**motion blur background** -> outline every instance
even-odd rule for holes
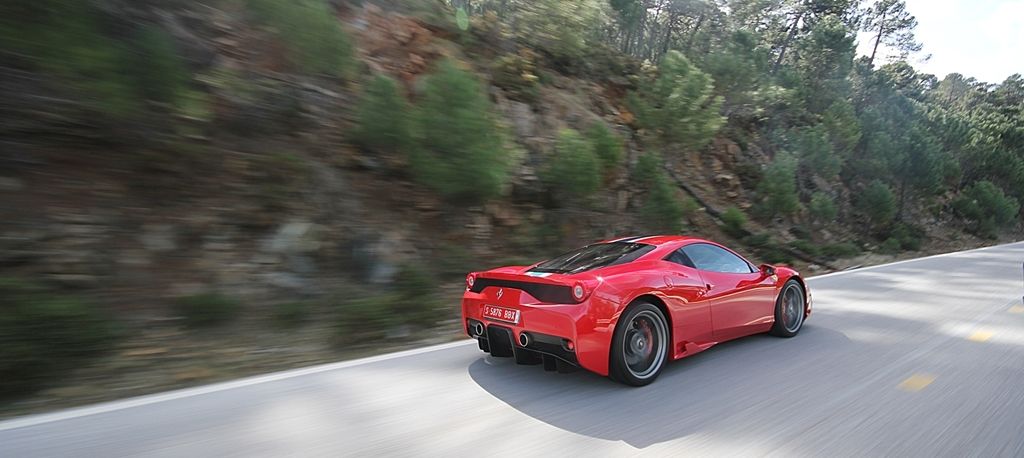
[[[406,0],[7,0],[0,3],[0,399],[0,417],[117,398],[456,338],[458,301],[466,271],[530,263],[592,241],[631,234],[686,233],[720,240],[758,261],[795,264],[808,274],[1020,238],[1019,199],[1024,198],[1024,78],[985,82],[961,74],[933,75],[914,70],[932,50],[915,38],[916,21],[902,1],[796,0]]]

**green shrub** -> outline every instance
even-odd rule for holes
[[[118,120],[129,118],[144,110],[146,99],[174,104],[183,89],[188,75],[169,34],[155,26],[144,25],[135,29],[127,28],[116,35],[107,32],[112,19],[107,11],[93,2],[69,0],[39,0],[18,5],[0,12],[0,47],[13,56],[25,56],[26,63],[54,83],[61,96],[78,102],[89,109]]]
[[[33,392],[61,378],[90,359],[110,350],[117,337],[113,318],[95,306],[73,297],[55,295],[37,287],[11,279],[0,279],[0,398],[12,397]]]
[[[785,264],[790,263],[794,260],[792,256],[785,247],[774,241],[771,241],[764,246],[756,250],[759,257],[765,262],[771,264]]]
[[[187,326],[195,328],[211,327],[224,324],[238,317],[241,311],[241,304],[233,299],[217,293],[203,293],[179,298],[175,302],[175,311],[183,317]]]
[[[890,237],[883,242],[879,246],[879,251],[883,253],[890,254],[898,254],[901,250],[901,245],[899,240],[894,237]]]
[[[654,134],[665,144],[677,144],[690,149],[699,149],[706,145],[723,124],[725,119],[719,114],[722,99],[713,95],[713,82],[710,76],[699,69],[682,54],[675,50],[667,52],[659,67],[659,75],[655,81],[642,85],[639,91],[630,95],[630,104],[637,117],[639,125]]]
[[[147,99],[170,104],[178,103],[185,94],[185,90],[189,75],[175,48],[173,37],[163,30],[153,26],[145,26],[139,31],[137,42],[138,51],[135,56],[136,61],[133,66],[137,73],[137,84],[143,96]]]
[[[435,325],[444,315],[440,310],[437,288],[437,282],[428,270],[412,264],[401,265],[395,276],[395,280],[386,292],[344,301],[338,306],[335,324],[335,342],[343,346],[365,342],[370,343],[385,337],[391,329],[404,325],[415,328],[429,327]]]
[[[571,200],[591,196],[601,185],[600,164],[592,149],[591,145],[574,130],[570,129],[563,129],[559,134],[555,147],[555,152],[543,174],[544,180],[559,198],[566,200]]]
[[[838,210],[834,201],[828,194],[819,191],[812,194],[808,209],[812,218],[817,222],[823,224],[828,224],[834,221],[838,214]]]
[[[848,157],[860,141],[861,135],[861,124],[857,117],[857,111],[852,104],[844,99],[833,103],[822,113],[821,122],[825,127],[839,157]]]
[[[811,256],[816,257],[821,255],[821,248],[817,245],[811,241],[802,239],[798,239],[793,241],[789,244],[791,248],[798,251]]]
[[[747,236],[742,240],[744,244],[752,248],[761,248],[767,246],[771,243],[771,236],[767,233],[757,233],[755,234],[751,234]]]
[[[655,177],[664,175],[663,164],[663,159],[657,152],[649,151],[639,156],[631,174],[632,181],[640,184],[649,182],[655,179]]]
[[[835,243],[823,245],[820,250],[821,254],[829,258],[846,258],[856,256],[861,253],[860,248],[855,244],[851,242],[838,242],[840,243]]]
[[[751,161],[742,161],[734,165],[733,172],[736,174],[744,188],[756,188],[763,178],[763,170],[761,166],[755,162]]]
[[[602,122],[595,122],[587,131],[587,137],[592,146],[594,151],[601,163],[602,168],[606,173],[618,167],[623,158],[623,146],[622,139],[617,135]]]
[[[322,0],[297,0],[286,2],[275,0],[248,0],[249,9],[258,21],[272,29],[282,41],[290,53],[293,63],[305,72],[326,74],[343,77],[348,76],[354,67],[354,52],[350,38],[334,15],[326,1]]]
[[[347,301],[339,306],[335,323],[335,344],[342,346],[361,344],[378,344],[386,335],[388,331],[398,324],[398,317],[394,313],[392,305],[397,299],[395,295],[378,295],[369,297],[359,298]]]
[[[861,193],[856,202],[857,209],[866,216],[873,227],[877,228],[886,226],[891,223],[896,213],[896,199],[890,188],[880,181],[876,180],[868,185]]]
[[[1016,198],[1006,195],[1003,190],[991,182],[983,180],[975,183],[963,191],[952,203],[953,209],[962,217],[971,223],[970,230],[975,233],[986,237],[995,238],[999,229],[1008,226],[1016,220],[1021,205]]]
[[[734,206],[731,206],[724,211],[721,217],[723,224],[723,230],[729,235],[733,237],[741,237],[746,233],[745,226],[747,222],[746,215],[738,208]]]
[[[631,180],[647,190],[647,195],[640,212],[644,226],[647,230],[674,233],[681,230],[681,219],[696,210],[698,204],[689,197],[679,199],[677,187],[670,181],[663,168],[661,156],[655,152],[648,152],[639,157],[631,173]]]
[[[757,190],[760,200],[755,211],[764,219],[771,219],[777,216],[784,216],[792,214],[799,206],[799,201],[797,196],[796,177],[797,162],[792,156],[785,154],[779,154],[765,169],[762,179],[758,186]]]
[[[793,138],[792,146],[799,156],[801,164],[804,169],[826,179],[832,179],[839,173],[841,166],[840,158],[836,154],[833,146],[829,139],[828,132],[822,124],[814,127],[796,128],[791,134]]]
[[[769,263],[788,263],[792,261],[792,257],[784,246],[775,241],[768,233],[755,233],[747,236],[742,239],[743,243],[752,249],[762,261]]]
[[[654,176],[653,180],[648,183],[648,194],[641,210],[641,215],[644,225],[647,229],[660,232],[677,233],[682,229],[681,220],[686,213],[687,207],[685,200],[681,200],[677,197],[678,191],[674,188],[662,174]]]
[[[905,250],[916,251],[921,249],[922,241],[925,236],[923,229],[909,224],[901,223],[896,225],[892,233],[891,238],[895,239],[899,244],[901,248]]]
[[[357,118],[360,126],[354,132],[354,141],[366,149],[380,152],[387,152],[404,151],[411,143],[411,123],[409,106],[394,80],[386,76],[378,75],[369,82],[357,109]]]
[[[391,304],[392,309],[402,322],[419,326],[429,326],[434,324],[438,317],[437,282],[430,271],[415,265],[407,264],[400,267],[395,277],[393,288],[395,295],[394,300]]]
[[[302,301],[289,301],[274,304],[273,309],[273,321],[281,327],[288,328],[298,327],[308,319],[310,312],[310,304]]]
[[[471,73],[461,70],[450,59],[441,62],[437,70],[425,78],[417,116],[417,148],[411,148],[410,163],[414,177],[422,183],[434,189],[447,199],[459,203],[480,203],[499,195],[507,179],[510,155],[503,148],[502,137],[492,115],[490,101],[477,80]]]
[[[538,98],[540,85],[534,62],[534,56],[532,52],[525,50],[517,54],[511,53],[499,57],[492,66],[492,77],[493,84],[505,90],[512,99],[528,102],[533,102]]]
[[[789,227],[789,233],[798,239],[802,239],[807,240],[811,239],[811,233],[806,227],[802,225],[797,224]]]

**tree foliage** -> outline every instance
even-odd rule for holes
[[[723,211],[721,218],[723,223],[723,230],[732,237],[742,237],[746,231],[745,228],[747,221],[746,215],[738,207],[732,206]]]
[[[183,93],[189,77],[174,39],[164,30],[154,25],[142,23],[124,27],[116,34],[111,26],[112,16],[93,2],[66,0],[41,0],[36,2],[10,3],[0,8],[0,48],[24,59],[26,67],[40,72],[60,85],[66,97],[79,102],[93,111],[124,121],[145,111],[147,101],[175,104]]]
[[[379,74],[368,83],[356,111],[359,124],[353,135],[355,141],[364,148],[380,152],[393,152],[405,150],[411,143],[411,119],[409,106],[394,79]]]
[[[872,226],[876,228],[881,228],[886,226],[891,223],[896,214],[897,209],[896,199],[893,193],[889,187],[880,181],[876,180],[868,185],[860,194],[855,203],[858,210],[867,217]]]
[[[906,10],[905,0],[723,0],[719,2],[683,0],[611,0],[603,15],[578,15],[590,19],[590,33],[574,34],[590,45],[603,44],[642,61],[661,63],[654,77],[644,71],[623,74],[637,83],[628,103],[645,135],[639,141],[669,151],[701,149],[716,134],[771,152],[790,152],[793,168],[775,162],[761,173],[741,173],[757,190],[755,209],[761,217],[789,217],[801,206],[797,196],[807,196],[812,218],[820,222],[831,220],[833,211],[851,205],[856,211],[851,216],[879,212],[861,232],[885,238],[922,207],[946,204],[965,184],[987,180],[1018,199],[1024,198],[1024,78],[1017,74],[996,85],[957,74],[940,77],[919,72],[906,60],[922,48],[915,38],[916,20]],[[513,23],[526,10],[557,9],[538,23],[555,18],[566,23],[565,32],[580,29],[562,13],[582,6],[569,1],[558,7],[524,0],[451,0],[463,7],[472,4],[472,14],[492,13]],[[854,193],[831,192],[833,200],[817,194],[822,179]],[[856,58],[856,38],[860,32],[869,40],[870,57]],[[875,210],[863,207],[862,189],[883,204]]]
[[[342,28],[340,23],[331,10],[328,2],[320,0],[297,0],[286,2],[275,0],[248,0],[248,5],[256,19],[272,30],[282,41],[289,52],[294,64],[305,71],[344,77],[349,75],[354,66],[354,52],[350,37]]]
[[[834,221],[838,213],[838,209],[833,198],[823,192],[815,192],[811,197],[808,207],[811,217],[820,224],[828,224]]]
[[[600,161],[602,169],[607,172],[617,167],[622,160],[623,152],[623,143],[621,138],[615,133],[603,122],[595,122],[586,130],[587,138],[591,145],[595,154]]]
[[[759,202],[756,209],[757,213],[764,219],[770,219],[791,214],[799,208],[799,201],[797,193],[796,175],[798,161],[789,154],[780,154],[766,167],[761,181],[757,188]]]
[[[519,2],[514,6],[512,23],[517,37],[532,47],[545,52],[564,67],[574,66],[594,40],[605,18],[605,13],[602,2],[595,0],[576,0],[572,1],[554,0],[534,0],[527,2]]]
[[[982,180],[966,188],[963,192],[952,204],[954,209],[967,220],[971,222],[971,229],[981,235],[994,238],[998,230],[1007,226],[1014,222],[1020,209],[1019,201],[1015,198],[1005,195],[1004,191],[991,182]]]
[[[663,168],[663,159],[657,152],[647,152],[639,157],[631,175],[631,180],[642,189],[647,192],[640,208],[640,215],[643,226],[648,230],[662,232],[674,233],[682,230],[682,218],[694,210],[696,204],[689,198],[680,198],[678,189],[670,182]]]
[[[694,150],[703,147],[719,129],[724,121],[719,113],[721,98],[713,95],[713,83],[710,76],[695,66],[682,54],[672,50],[664,58],[659,66],[657,79],[642,86],[639,92],[632,96],[632,105],[641,126],[655,134],[664,144],[677,144]]]
[[[0,278],[0,336],[0,398],[28,393],[45,387],[90,359],[112,348],[117,336],[117,331],[112,317],[96,306],[74,297],[55,295],[38,286],[9,278]]]
[[[544,174],[544,179],[549,187],[554,190],[556,196],[564,200],[571,200],[584,198],[589,196],[597,190],[601,183],[601,165],[599,158],[595,155],[593,146],[576,131],[571,129],[563,129],[559,134],[556,144],[554,154],[551,158]]]
[[[663,173],[655,176],[648,184],[649,188],[647,197],[641,209],[642,222],[647,229],[661,232],[676,233],[682,230],[682,218],[687,212],[688,208],[692,208],[692,202],[680,199],[676,188],[670,184]]]
[[[863,23],[863,31],[872,33],[873,48],[869,60],[869,65],[874,62],[880,46],[884,45],[891,49],[899,59],[906,59],[909,54],[922,50],[922,45],[915,40],[914,30],[917,25],[917,19],[906,11],[906,4],[904,0],[877,0],[865,12]]]
[[[507,178],[510,157],[504,149],[500,131],[494,120],[491,103],[477,79],[469,72],[461,69],[451,60],[440,61],[436,70],[424,79],[422,95],[417,106],[415,139],[417,147],[410,149],[410,165],[414,176],[422,183],[436,190],[447,199],[458,202],[479,203],[499,195]]]
[[[826,179],[833,179],[839,172],[842,164],[839,156],[835,153],[833,144],[830,140],[826,127],[822,125],[795,129],[791,134],[792,138],[792,149],[799,157],[802,168],[811,173]]]

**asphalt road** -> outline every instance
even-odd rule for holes
[[[503,456],[619,456],[640,454],[662,456],[957,456],[1024,456],[1024,307],[1021,303],[1024,242],[817,277],[809,281],[816,298],[816,310],[799,335],[791,340],[758,335],[721,345],[699,355],[670,364],[654,385],[631,389],[589,373],[558,374],[483,356],[471,341],[282,373],[50,414],[25,417],[0,423],[0,455],[7,457],[60,456],[172,456],[176,457],[271,456],[465,456],[472,454]]]

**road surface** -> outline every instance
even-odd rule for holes
[[[176,457],[273,456],[588,456],[886,456],[915,457],[952,456],[1024,456],[1024,307],[1021,303],[1024,242],[816,277],[809,281],[816,298],[816,310],[796,339],[751,336],[671,364],[652,386],[631,389],[589,373],[558,374],[485,356],[469,341],[355,361],[345,362],[43,415],[24,417],[0,423],[0,456],[21,457],[48,456],[171,456]]]

